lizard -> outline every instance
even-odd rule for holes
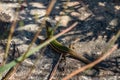
[[[69,54],[73,57],[81,61],[86,64],[88,64],[92,62],[80,54],[77,54],[76,52],[69,48],[65,46],[55,39],[55,41],[54,39],[51,43],[50,41],[50,44],[49,44],[52,49],[59,53],[63,53],[63,55],[65,55]],[[53,29],[51,24],[49,23],[51,22],[46,21],[46,27],[47,37],[48,39],[53,37],[54,33],[54,29]],[[100,68],[98,66],[94,66],[94,69],[98,70]]]

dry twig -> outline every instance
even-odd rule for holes
[[[61,60],[63,56],[63,54],[61,53],[58,61],[51,73],[48,80],[52,80],[55,74],[56,74],[56,69],[57,71],[58,65],[59,65]]]
[[[91,68],[102,61],[106,58],[111,54],[114,53],[112,52],[116,50],[118,45],[116,45],[118,44],[114,45],[112,49],[110,50],[105,54],[104,54],[99,58],[93,62],[85,66],[83,66],[83,67],[76,70],[67,76],[62,79],[63,80],[67,80],[79,73],[84,71],[90,68]]]
[[[35,61],[34,65],[31,66],[30,71],[29,69],[27,76],[26,74],[24,80],[28,80],[29,77],[32,73],[36,67],[35,67],[39,61],[41,59],[44,52],[46,48],[47,47],[43,48],[39,55],[38,56],[38,57]]]

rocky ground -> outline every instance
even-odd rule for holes
[[[85,56],[91,60],[93,60],[97,58],[101,53],[108,45],[108,42],[112,36],[113,36],[118,32],[120,24],[120,19],[119,21],[120,15],[120,9],[119,2],[115,2],[112,0],[94,0],[94,3],[93,0],[71,0],[71,2],[68,2],[67,6],[68,6],[64,13],[62,10],[66,7],[64,6],[66,1],[67,0],[59,0],[56,4],[50,16],[50,22],[54,24],[61,16],[61,19],[60,26],[56,32],[57,33],[61,31],[65,28],[70,25],[75,21],[79,21],[79,23],[75,28],[58,39],[62,43],[68,47],[71,43],[73,48],[77,53],[81,53]],[[15,42],[16,46],[18,49],[21,55],[24,51],[25,52],[35,33],[38,29],[40,24],[44,17],[46,11],[47,5],[48,4],[46,0],[28,0],[30,1],[26,4],[26,8],[24,10],[20,11],[20,20],[17,25],[13,39]],[[94,70],[89,70],[80,74],[77,75],[70,80],[119,80],[120,70],[119,62],[120,60],[120,49],[118,48],[112,55],[100,64],[105,70],[96,71]],[[55,54],[58,52],[54,52],[50,47],[46,47],[44,53],[37,63],[36,67],[32,74],[29,78],[29,80],[48,80],[50,73],[57,61],[59,57],[59,54]],[[60,80],[65,76],[84,65],[86,65],[77,60],[67,56],[66,60],[66,64],[64,67],[64,71],[60,71],[58,70],[54,78],[54,80]],[[40,50],[40,51],[31,56],[23,62],[19,68],[19,69],[15,75],[14,79],[11,80],[24,80],[31,66],[39,56],[42,50]],[[37,41],[36,42],[33,46],[33,47],[37,46],[40,42],[40,41],[45,39],[45,29],[43,29],[39,36]],[[13,7],[13,8],[19,5],[18,3],[8,2],[1,5],[5,5]],[[120,44],[119,43],[119,38],[116,43]],[[61,13],[66,15],[60,16]],[[35,16],[37,16],[37,20],[36,21]],[[1,53],[2,56],[5,53]]]

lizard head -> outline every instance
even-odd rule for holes
[[[47,37],[52,37],[54,33],[54,30],[50,22],[46,21],[46,25]]]

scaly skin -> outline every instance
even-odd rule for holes
[[[62,53],[66,55],[67,54],[69,54],[75,58],[76,58],[81,61],[85,63],[86,64],[92,63],[91,62],[91,61],[84,57],[80,54],[77,54],[76,52],[69,48],[63,45],[59,42],[56,40],[52,40],[54,41],[50,42],[50,45],[52,49],[60,53]],[[46,21],[46,24],[47,36],[49,38],[53,37],[54,31],[52,28],[50,23]],[[93,68],[98,69],[98,67],[96,66]]]

